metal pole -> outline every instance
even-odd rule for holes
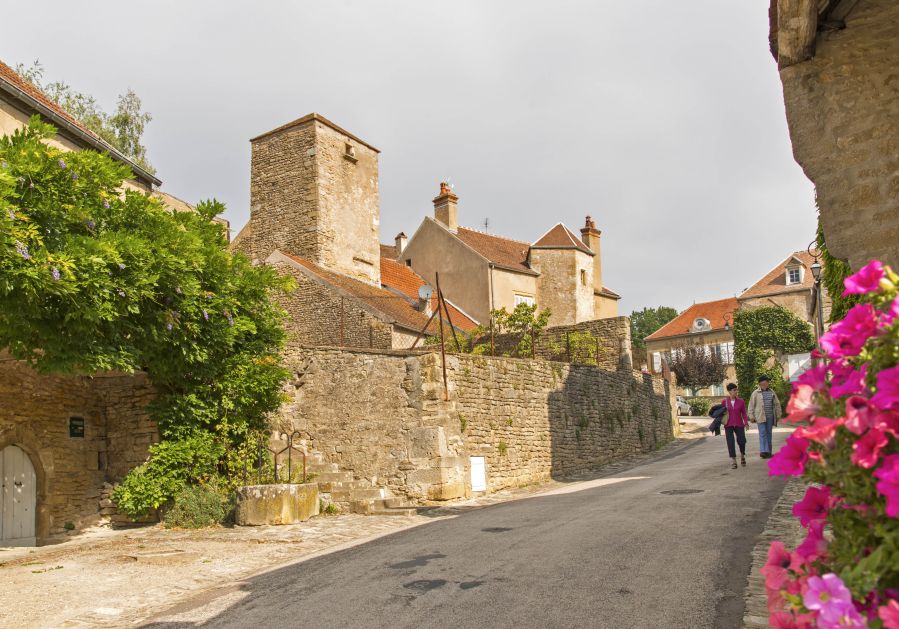
[[[438,311],[434,311],[430,316],[424,327],[420,332],[409,349],[414,349],[420,339],[431,323],[433,319],[436,315]]]
[[[438,304],[439,326],[440,338],[441,358],[444,387],[445,401],[449,401],[448,392],[448,388],[446,368],[445,347],[443,320],[439,301],[438,297]]]
[[[819,334],[818,333],[819,338],[823,334],[824,330],[823,311],[823,295],[821,287],[821,281],[819,277],[816,281],[816,287],[818,306],[818,326],[817,326]]]
[[[461,353],[462,351],[456,333],[455,327],[452,322],[449,310],[439,285],[439,273],[435,272],[435,280],[438,297],[438,308],[443,307],[446,313],[447,319],[451,328],[452,333],[457,352]]]

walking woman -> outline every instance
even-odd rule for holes
[[[738,468],[736,456],[735,439],[740,451],[740,462],[741,466],[746,466],[745,452],[746,440],[745,429],[748,425],[749,421],[744,400],[738,397],[738,388],[736,384],[730,383],[726,386],[728,395],[722,403],[727,410],[727,421],[725,425],[725,434],[729,456],[732,460],[732,469]]]

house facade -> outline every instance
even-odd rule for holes
[[[411,239],[397,237],[401,247],[397,254],[399,260],[434,285],[439,277],[441,288],[450,299],[479,322],[489,321],[491,311],[503,308],[510,311],[522,302],[551,310],[550,325],[568,325],[596,319],[617,316],[618,295],[603,285],[599,231],[589,215],[579,237],[560,222],[531,244],[462,226],[458,222],[458,196],[443,182],[437,197],[433,199],[434,217],[425,217]]]

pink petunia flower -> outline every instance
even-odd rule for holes
[[[808,610],[821,611],[828,608],[841,605],[852,604],[851,594],[837,574],[828,573],[820,577],[812,577],[808,579],[808,588],[803,597],[803,603]]]
[[[877,414],[872,423],[873,428],[882,432],[891,434],[897,439],[899,439],[899,411],[884,411]]]
[[[832,503],[831,496],[830,487],[826,486],[816,487],[812,486],[808,487],[803,499],[794,504],[792,510],[792,514],[799,519],[802,526],[807,526],[812,522],[826,519],[828,513]]]
[[[808,524],[808,532],[806,538],[796,549],[795,554],[800,557],[805,564],[809,564],[826,556],[827,553],[828,543],[823,534],[825,520],[816,520]]]
[[[853,464],[866,469],[870,469],[876,465],[879,459],[881,450],[887,445],[888,441],[886,434],[873,427],[860,439],[853,443],[853,453],[851,457]]]
[[[819,406],[815,400],[815,391],[812,386],[805,384],[799,384],[798,382],[794,384],[792,394],[789,399],[787,406],[787,415],[783,421],[789,423],[804,421],[814,416],[819,411]]]
[[[891,325],[899,315],[899,296],[896,296],[891,303],[889,307],[881,316],[881,322],[886,326]]]
[[[877,614],[883,623],[884,629],[899,629],[899,601],[895,600],[891,600],[885,605],[880,607]]]
[[[851,432],[857,435],[861,435],[871,426],[876,414],[876,409],[871,405],[867,399],[859,396],[852,396],[846,400],[846,417],[845,426]]]
[[[872,475],[880,480],[876,485],[876,490],[886,498],[886,514],[890,517],[895,517],[899,516],[899,454],[891,454],[883,458],[882,464]]]
[[[765,587],[770,590],[780,590],[789,579],[788,569],[791,563],[792,557],[791,553],[787,551],[783,543],[778,540],[771,543],[769,547],[768,555],[766,564],[760,570],[761,574],[765,577]]]
[[[782,475],[787,475],[798,476],[803,473],[805,464],[808,459],[808,449],[809,441],[806,439],[793,433],[787,438],[786,442],[768,462],[769,472],[769,476]]]
[[[871,399],[871,403],[882,410],[899,410],[899,365],[894,367],[880,371],[876,377],[876,391]]]
[[[832,419],[825,417],[816,417],[811,425],[798,427],[794,434],[813,442],[823,445],[829,449],[833,448],[835,444],[835,435],[837,428],[845,423],[845,418]],[[817,458],[820,453],[814,452],[809,452],[809,456]]]
[[[828,365],[820,362],[818,365],[811,367],[805,371],[799,376],[794,384],[794,392],[797,385],[807,385],[817,392],[823,391],[827,388],[826,377],[828,370]]]
[[[814,627],[814,617],[810,614],[794,614],[788,611],[776,611],[769,614],[769,624],[775,629],[809,629]]]
[[[868,626],[866,621],[859,613],[857,609],[851,604],[841,605],[835,604],[822,609],[818,617],[816,626],[820,629],[832,629],[865,628]]]
[[[880,280],[885,277],[885,272],[882,263],[877,260],[873,260],[856,273],[844,279],[844,285],[845,289],[842,294],[843,297],[853,294],[865,294],[880,291]]]
[[[850,357],[858,355],[868,339],[875,335],[878,331],[877,315],[873,306],[869,302],[852,307],[843,320],[833,325],[820,339],[820,346],[830,358]]]
[[[830,390],[829,394],[832,399],[836,399],[850,395],[862,394],[866,392],[865,380],[867,371],[867,365],[864,365],[859,369],[854,368],[851,364],[843,360],[833,361],[829,366],[829,370],[831,374]]]

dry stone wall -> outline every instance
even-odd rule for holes
[[[282,407],[278,421],[282,430],[299,429],[308,434],[312,448],[345,471],[352,471],[355,478],[416,500],[439,500],[470,495],[470,456],[483,456],[487,461],[488,491],[585,471],[619,458],[656,449],[674,437],[677,427],[672,411],[672,392],[665,380],[629,370],[607,371],[596,367],[541,361],[461,355],[446,356],[447,389],[444,385],[439,353],[417,354],[294,347],[287,352],[286,361],[295,376],[286,388],[291,401]]]

